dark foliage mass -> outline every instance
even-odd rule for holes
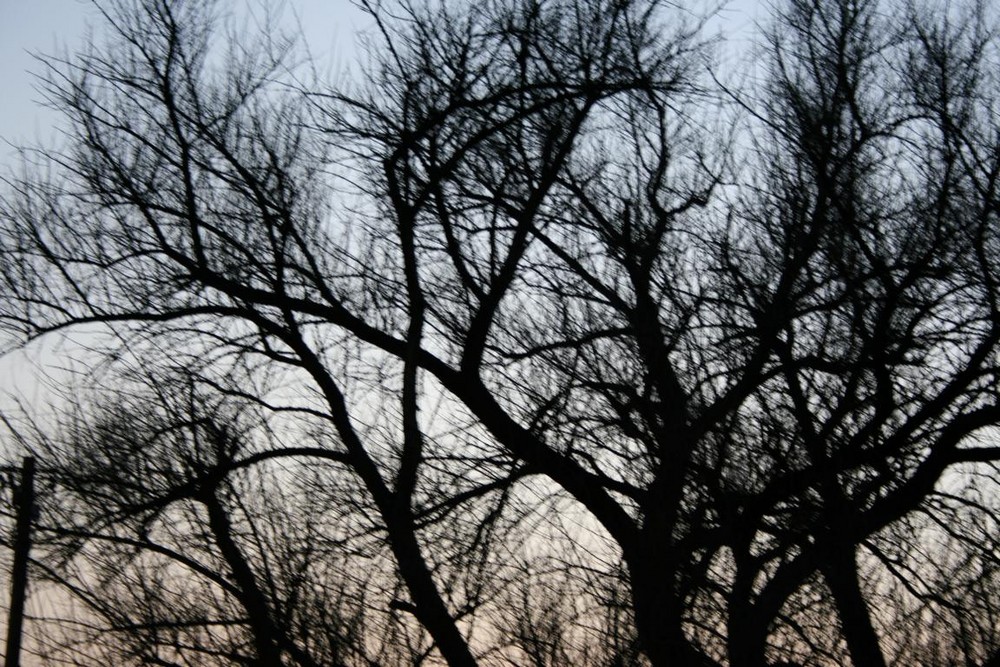
[[[23,171],[6,179],[0,200],[0,323],[10,349],[44,338],[73,341],[89,372],[74,377],[52,418],[6,416],[13,437],[38,457],[40,485],[32,591],[53,601],[53,613],[30,619],[28,649],[51,664],[339,666],[432,664],[569,666],[996,665],[1000,662],[1000,443],[1000,46],[988,3],[786,0],[743,46],[709,37],[717,18],[657,0],[504,0],[362,4],[372,23],[360,73],[337,87],[318,79],[291,37],[234,28],[223,6],[207,0],[107,0],[103,41],[72,57],[48,60],[43,89],[66,120],[62,147],[26,153]]]

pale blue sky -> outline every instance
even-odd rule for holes
[[[40,97],[30,70],[40,70],[40,64],[31,57],[32,52],[52,54],[76,50],[82,45],[89,24],[100,32],[101,19],[91,0],[0,0],[0,173],[16,166],[16,152],[12,145],[51,145],[59,139],[54,129],[59,114],[38,105]],[[291,25],[300,24],[309,48],[321,64],[320,75],[343,76],[356,57],[356,33],[371,26],[360,11],[347,0],[285,0],[286,16]],[[35,380],[39,375],[52,374],[52,360],[70,358],[64,347],[68,342],[57,337],[17,352],[0,356],[0,412],[13,391],[37,406],[46,391]],[[746,40],[752,36],[754,21],[766,13],[765,4],[750,0],[729,0],[709,24],[709,33],[722,32],[731,39],[724,67],[741,67],[746,65]],[[219,0],[236,8],[257,7],[282,0]],[[714,0],[690,0],[688,6],[702,12]]]
[[[39,96],[30,71],[39,69],[39,63],[32,58],[31,52],[57,53],[65,49],[72,51],[80,46],[88,25],[100,25],[99,15],[91,0],[0,0],[0,167],[11,164],[15,152],[9,143],[24,144],[48,143],[55,139],[53,128],[56,114],[38,106]],[[286,17],[301,24],[309,47],[333,74],[342,73],[355,57],[355,34],[369,24],[350,0],[286,0]],[[725,4],[711,24],[711,30],[721,29],[731,37],[745,38],[765,3],[748,0],[732,0]],[[232,0],[235,7],[259,6],[269,0]],[[708,2],[692,0],[691,6],[703,11]]]
[[[0,165],[10,164],[14,152],[7,142],[19,144],[47,143],[54,138],[53,125],[55,114],[38,106],[39,95],[30,71],[39,69],[39,64],[31,56],[32,52],[57,53],[64,49],[74,50],[80,46],[88,24],[100,26],[99,16],[90,0],[0,0]],[[285,4],[288,20],[301,22],[309,48],[335,73],[342,72],[354,58],[355,33],[368,23],[350,0],[287,0]],[[731,37],[745,37],[750,31],[754,20],[766,4],[748,0],[732,0],[725,4],[711,25],[711,29],[721,29]],[[232,0],[235,7],[259,6],[269,0]],[[691,6],[703,11],[708,2],[692,0]]]
[[[50,134],[51,115],[37,108],[38,94],[33,88],[34,82],[29,70],[38,70],[38,63],[33,60],[29,52],[34,51],[55,52],[62,46],[76,45],[82,37],[87,16],[93,14],[93,8],[81,0],[0,0],[0,109],[0,140],[5,141],[0,147],[0,156],[7,160],[12,152],[5,142],[25,142],[36,138],[43,139]]]
[[[0,0],[0,164],[9,164],[15,154],[9,143],[22,144],[47,143],[54,138],[52,129],[56,114],[37,105],[40,98],[30,71],[39,71],[39,63],[32,58],[31,52],[58,53],[66,49],[72,51],[80,47],[88,25],[100,26],[99,15],[90,0]],[[366,25],[363,16],[348,0],[291,0],[286,3],[288,21],[300,21],[311,50],[335,71],[339,71],[353,59],[354,34]],[[234,0],[234,6],[260,6],[260,0]]]
[[[59,140],[54,127],[60,116],[54,111],[39,106],[40,96],[31,71],[39,71],[41,66],[30,53],[59,54],[79,50],[91,25],[100,43],[101,17],[90,0],[0,0],[0,173],[15,168],[17,163],[15,145],[52,145]],[[309,49],[321,64],[321,74],[341,75],[355,58],[355,34],[368,26],[362,14],[347,0],[286,0],[286,18],[290,25],[301,24]],[[52,398],[47,385],[59,386],[57,379],[65,376],[75,354],[73,344],[58,336],[0,356],[0,413],[10,407],[16,395],[36,412]],[[220,0],[237,8],[256,7],[281,0]]]

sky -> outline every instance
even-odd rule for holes
[[[3,96],[0,102],[0,139],[4,141],[0,152],[8,160],[11,150],[6,142],[22,142],[45,137],[50,121],[47,113],[36,111],[36,103],[39,98],[30,71],[40,69],[30,52],[37,51],[51,52],[58,51],[60,47],[78,44],[83,35],[88,16],[93,16],[93,8],[80,0],[0,0],[0,90]]]
[[[32,73],[41,71],[41,64],[33,57],[33,53],[57,54],[78,49],[82,44],[89,27],[99,26],[101,18],[90,0],[0,0],[0,157],[0,167],[11,165],[16,154],[13,144],[48,143],[56,138],[52,130],[57,115],[50,110],[39,107],[40,97]],[[287,4],[287,21],[301,23],[309,47],[321,62],[328,62],[336,71],[354,58],[355,34],[367,26],[361,13],[347,0],[289,0]],[[232,4],[245,6],[259,6],[262,0],[237,0]]]
[[[0,168],[13,162],[16,152],[11,144],[47,143],[56,138],[52,129],[57,116],[53,111],[39,107],[40,95],[31,72],[39,72],[42,66],[31,54],[71,52],[82,45],[89,27],[100,26],[100,17],[91,0],[0,0],[0,162]],[[360,11],[348,0],[286,0],[287,19],[301,24],[308,46],[321,62],[329,63],[335,72],[343,70],[355,57],[356,34],[369,26]],[[748,0],[732,0],[721,7],[715,24],[730,35],[745,33],[756,17],[759,3]],[[233,0],[236,6],[257,6],[268,0]]]
[[[0,0],[0,175],[15,169],[18,163],[16,146],[58,145],[58,134],[55,129],[59,116],[55,111],[40,106],[41,96],[32,72],[39,73],[43,67],[33,55],[73,53],[83,46],[89,33],[99,37],[102,18],[91,0]],[[291,25],[301,25],[309,49],[319,62],[334,75],[344,71],[356,58],[356,34],[369,26],[364,17],[348,0],[285,0],[285,18]],[[53,390],[45,385],[57,386],[74,354],[66,349],[68,341],[55,338],[36,342],[26,348],[0,355],[0,413],[20,404],[35,410],[48,403]],[[260,7],[266,3],[281,0],[222,0],[238,7]]]
[[[71,53],[82,48],[88,34],[94,34],[99,44],[102,19],[92,0],[0,0],[0,160],[0,175],[17,166],[17,145],[53,146],[59,142],[55,128],[59,117],[55,111],[39,106],[41,96],[32,72],[39,73],[43,67],[33,54],[56,54]],[[358,33],[370,28],[370,23],[350,0],[284,0],[285,18],[291,30],[299,26],[311,53],[321,65],[321,72],[336,77],[345,73],[358,57]],[[58,358],[61,342],[33,344],[30,349],[0,356],[0,410],[10,389],[27,398],[29,403],[37,403],[37,378],[41,366],[48,366],[46,359]],[[719,9],[709,28],[709,32],[721,31],[737,42],[750,34],[761,4],[750,0],[731,0]],[[261,7],[282,0],[219,0],[237,11]],[[691,0],[691,7],[707,6],[712,0]]]

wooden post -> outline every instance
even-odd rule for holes
[[[20,482],[14,498],[17,509],[16,533],[14,547],[14,557],[11,575],[11,599],[9,612],[5,667],[19,667],[22,630],[27,583],[27,570],[30,547],[30,534],[33,515],[34,496],[33,483],[35,462],[33,457],[24,457]]]

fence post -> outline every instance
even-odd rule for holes
[[[33,457],[24,457],[20,483],[17,488],[14,499],[17,510],[16,535],[14,545],[14,557],[11,575],[11,599],[9,612],[5,667],[19,667],[22,630],[27,583],[27,570],[31,537],[31,525],[33,517],[34,493],[33,485],[35,461]]]

